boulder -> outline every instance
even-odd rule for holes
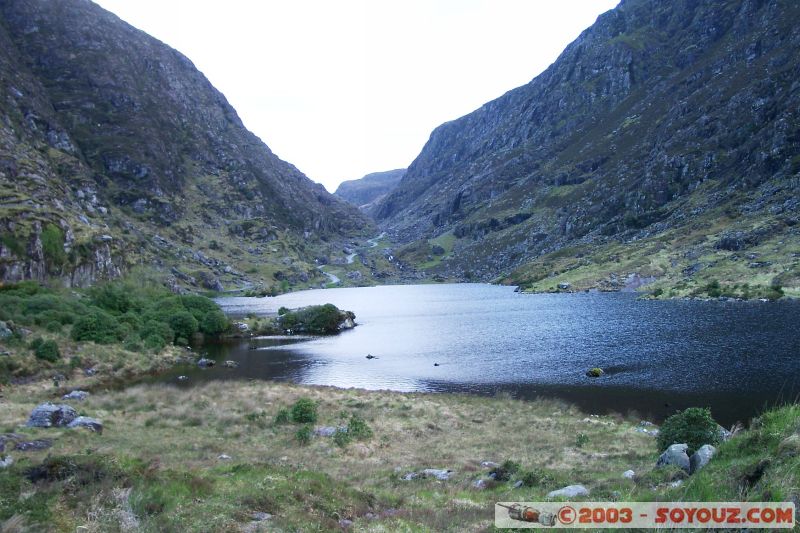
[[[77,412],[71,407],[67,405],[57,405],[50,403],[44,403],[36,407],[32,412],[27,423],[28,427],[65,427],[72,422],[77,416]]]
[[[669,465],[673,465],[677,466],[689,474],[690,470],[690,460],[686,452],[688,448],[688,444],[673,444],[666,449],[661,455],[656,463],[656,467],[661,467]]]
[[[51,447],[54,441],[47,439],[36,439],[38,440],[26,441],[22,441],[16,442],[14,448],[19,451],[38,451],[46,449]]]
[[[179,381],[188,381],[189,377],[185,375],[181,375],[177,377],[178,382]]]
[[[69,393],[62,396],[62,400],[76,400],[81,401],[87,398],[90,393],[86,391],[78,390],[74,390]]]
[[[0,468],[4,469],[7,468],[13,464],[13,458],[9,455],[4,457],[0,458]]]
[[[561,497],[570,498],[589,495],[589,490],[582,485],[578,484],[574,485],[570,485],[561,489],[549,492],[547,495],[548,498],[556,498]]]
[[[633,479],[635,476],[635,472],[632,470],[626,470],[622,475],[623,478],[628,479]]]
[[[570,283],[566,282],[562,282],[557,285],[559,290],[566,290],[570,289],[571,285]]]
[[[343,427],[321,426],[323,427],[318,427],[314,429],[314,434],[321,437],[331,437],[337,433],[337,431],[347,431],[347,427]]]
[[[710,462],[711,459],[716,452],[716,449],[713,445],[707,444],[699,448],[690,458],[690,473],[692,474],[698,471]]]
[[[13,332],[10,326],[4,321],[0,321],[0,339],[5,339],[10,338],[13,334]]]
[[[474,488],[479,490],[483,490],[487,488],[487,481],[483,479],[478,479],[472,482],[473,489]]]
[[[451,477],[454,472],[452,470],[432,469],[426,469],[421,472],[423,477],[434,477],[439,480],[447,480]]]
[[[69,423],[67,427],[73,429],[83,427],[88,429],[94,432],[102,434],[103,430],[103,426],[102,422],[98,420],[90,417],[80,416]]]
[[[223,363],[223,367],[228,368],[238,368],[240,364],[235,361],[231,360],[227,360]]]
[[[202,368],[206,368],[211,367],[215,365],[215,361],[211,359],[204,358],[200,358],[202,359],[198,360],[197,365]]]

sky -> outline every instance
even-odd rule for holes
[[[261,138],[275,153],[333,192],[340,182],[373,172],[407,167],[419,153],[435,127],[466,114],[515,87],[522,86],[549,66],[566,46],[595,21],[598,15],[616,6],[616,0],[97,0],[99,5],[186,55],[236,109],[245,126]]]

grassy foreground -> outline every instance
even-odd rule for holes
[[[29,413],[40,402],[57,398],[52,384],[44,381],[5,388],[0,403],[0,430],[30,439],[52,439],[52,448],[38,451],[10,451],[15,463],[0,472],[0,530],[5,531],[339,531],[492,531],[494,502],[543,500],[548,491],[579,482],[591,490],[590,500],[800,500],[800,405],[771,410],[725,444],[707,467],[676,487],[669,483],[681,477],[675,470],[653,470],[658,453],[654,438],[637,430],[638,419],[584,415],[571,406],[553,401],[526,402],[505,398],[375,392],[263,382],[215,382],[184,389],[168,385],[137,385],[120,391],[98,391],[83,402],[70,402],[80,413],[102,419],[106,427],[101,435],[82,430],[24,428]],[[303,396],[317,403],[318,419],[314,426],[342,426],[356,414],[370,426],[373,435],[339,446],[333,437],[313,436],[306,445],[303,425],[275,422],[276,416]],[[484,461],[500,463],[511,460],[520,468],[506,481],[489,480]],[[453,470],[451,479],[401,479],[406,474],[428,468]],[[637,472],[633,481],[621,476],[628,468]],[[474,487],[477,479],[485,479],[485,488]]]

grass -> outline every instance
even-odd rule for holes
[[[45,522],[52,531],[116,531],[131,523],[134,531],[230,531],[249,526],[255,512],[271,513],[270,531],[327,531],[340,529],[339,520],[352,520],[357,531],[481,531],[491,528],[494,502],[506,500],[535,501],[568,484],[582,483],[592,491],[589,499],[784,499],[797,496],[800,473],[798,438],[800,407],[794,406],[768,412],[748,430],[723,445],[708,467],[676,489],[668,487],[669,472],[652,470],[658,455],[653,437],[634,431],[637,421],[618,416],[588,416],[561,402],[543,400],[528,402],[506,398],[376,392],[262,382],[213,382],[186,389],[150,383],[92,395],[79,405],[80,411],[105,421],[103,435],[82,431],[24,428],[24,423],[32,407],[61,393],[43,382],[16,386],[3,392],[0,427],[31,438],[49,438],[55,441],[51,450],[13,454],[16,462],[0,480],[0,523],[11,521],[24,530]],[[319,425],[354,428],[352,438],[337,444],[335,437],[310,436],[307,426],[272,422],[300,401],[316,405]],[[47,465],[49,460],[66,463],[62,473],[33,483],[24,476],[30,468]],[[403,474],[436,467],[455,471],[451,480],[421,479],[402,481]],[[489,481],[485,460],[505,465],[509,481]],[[637,481],[622,479],[621,473],[631,468],[638,473]],[[769,461],[757,480],[752,472],[763,461]],[[487,479],[487,490],[473,488],[476,479]],[[511,488],[516,480],[524,481],[522,488]]]

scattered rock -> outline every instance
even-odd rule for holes
[[[44,403],[36,407],[32,412],[27,423],[28,427],[64,427],[71,423],[77,416],[77,412],[71,407],[67,405],[57,405],[50,403]]]
[[[402,480],[406,481],[410,481],[418,478],[419,474],[415,472],[409,472],[401,477]]]
[[[368,354],[366,357],[366,359],[372,360],[370,359],[376,359],[379,357],[375,356],[371,355],[373,354]]]
[[[561,489],[549,492],[547,495],[548,498],[552,498],[563,497],[570,498],[589,495],[589,490],[582,485],[578,484],[574,485],[570,485]]]
[[[1,350],[3,351],[0,351],[0,356],[10,356],[11,354],[11,352],[5,350]]]
[[[51,447],[54,441],[47,439],[36,439],[38,440],[16,442],[14,449],[20,451],[38,451],[46,449]]]
[[[699,448],[690,458],[690,473],[693,474],[698,471],[710,462],[711,459],[716,452],[716,448],[712,445],[706,444]]]
[[[223,364],[222,366],[226,368],[238,368],[240,364],[235,361],[231,360],[226,360]]]
[[[492,469],[496,468],[500,466],[498,463],[490,461],[484,461],[480,463],[480,467]]]
[[[439,480],[447,480],[451,477],[454,472],[452,470],[432,469],[426,469],[421,472],[423,477],[434,477]]]
[[[623,478],[628,479],[633,479],[635,476],[635,471],[631,470],[626,470],[622,475]]]
[[[522,480],[518,480],[513,484],[513,488],[516,489],[520,488],[524,486],[524,482]]]
[[[5,456],[0,459],[0,468],[4,469],[7,468],[13,464],[13,458],[9,455]]]
[[[204,358],[200,358],[202,359],[198,360],[197,365],[201,368],[205,368],[212,367],[215,365],[215,361],[210,359]]]
[[[671,488],[676,488],[680,487],[683,483],[683,480],[681,479],[668,483]]]
[[[255,512],[251,514],[251,518],[255,521],[264,521],[269,520],[273,517],[270,513],[262,512]]]
[[[660,467],[668,465],[673,465],[677,466],[689,474],[690,470],[690,461],[686,451],[688,448],[688,444],[673,444],[666,449],[659,458],[656,464],[656,467]]]
[[[216,458],[219,460],[230,460],[232,459],[231,456],[230,456],[226,454],[221,454]]]
[[[67,427],[72,428],[76,428],[83,427],[88,429],[94,432],[102,434],[103,430],[103,426],[102,422],[94,418],[82,416],[79,416],[69,423]]]
[[[434,366],[437,367],[441,365],[438,363],[434,363],[433,367]]]
[[[186,381],[190,378],[189,377],[185,375],[181,375],[177,377],[178,382],[179,381]]]
[[[84,370],[84,374],[89,377],[93,376],[97,374],[97,370],[94,368],[89,368]]]
[[[0,339],[5,339],[10,338],[13,334],[12,330],[8,323],[4,321],[0,321]]]
[[[604,372],[601,368],[597,367],[589,369],[586,373],[586,376],[596,378],[601,376],[605,373]]]
[[[321,426],[323,427],[318,427],[314,429],[314,434],[321,437],[331,437],[339,431],[347,432],[347,427],[342,426],[338,427],[328,426]]]
[[[62,400],[77,400],[81,401],[87,398],[90,394],[89,392],[80,390],[74,390],[69,393],[62,396]]]
[[[557,285],[559,290],[566,290],[570,289],[571,285],[570,283],[566,282],[562,282]]]
[[[348,519],[340,519],[338,523],[341,528],[346,529],[350,528],[353,524],[353,521]]]
[[[474,481],[473,481],[472,485],[474,489],[482,490],[486,489],[488,485],[487,484],[486,480],[482,479],[478,479]]]

